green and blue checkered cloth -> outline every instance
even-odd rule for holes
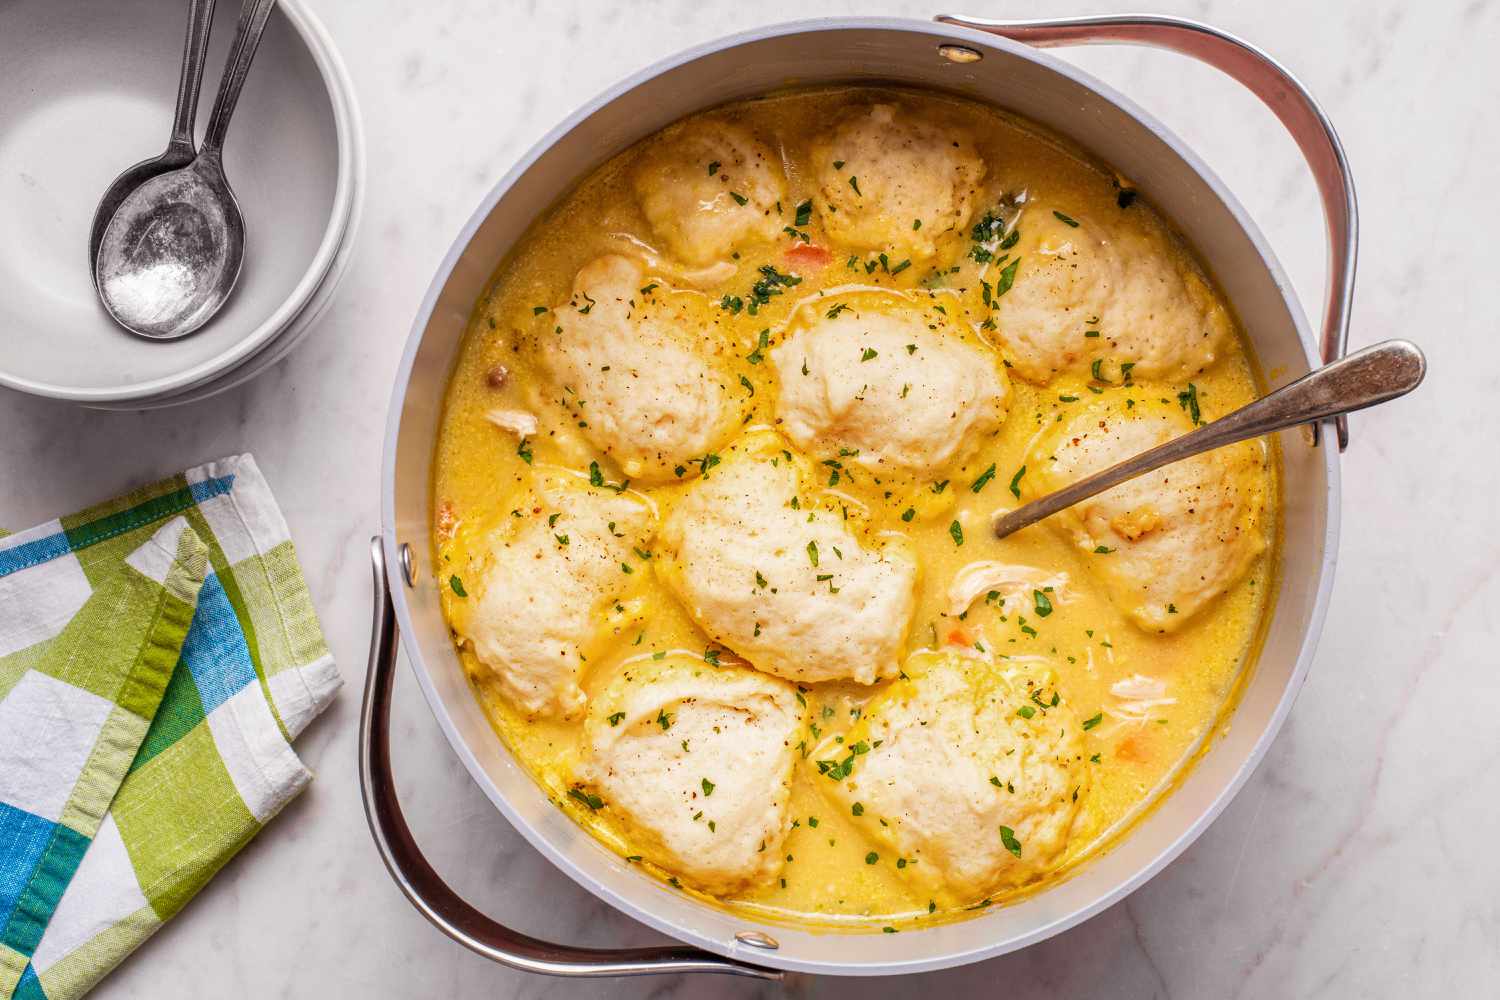
[[[81,513],[0,539],[0,1000],[62,1000],[81,996],[175,913],[311,779],[290,742],[331,701],[340,684],[281,515],[252,457],[246,455],[213,462]]]

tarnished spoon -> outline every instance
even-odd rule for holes
[[[212,23],[215,0],[191,0],[185,45],[171,135],[168,146],[162,154],[129,167],[113,181],[99,202],[92,223],[89,244],[89,263],[92,274],[97,265],[99,249],[106,227],[125,198],[150,178],[191,163],[196,154],[193,132],[204,64]]]
[[[244,261],[244,220],[223,171],[222,146],[229,123],[275,0],[245,0],[204,141],[198,155],[184,166],[151,177],[127,195],[105,227],[95,263],[95,283],[107,312],[127,330],[152,339],[175,339],[196,331],[219,311],[236,284]]]
[[[1420,349],[1406,340],[1390,340],[1356,352],[1323,367],[1227,415],[1190,432],[994,518],[993,531],[1000,539],[1077,503],[1145,473],[1207,451],[1290,427],[1366,408],[1403,396],[1417,387],[1425,377],[1426,361]]]

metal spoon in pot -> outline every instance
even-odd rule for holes
[[[994,518],[993,531],[999,539],[1144,473],[1207,451],[1290,427],[1366,408],[1403,396],[1419,386],[1426,373],[1426,361],[1420,349],[1406,340],[1391,340],[1366,348],[1327,365],[1227,415],[1190,432]]]
[[[104,228],[94,263],[95,284],[107,312],[128,331],[153,339],[175,339],[196,331],[219,311],[236,284],[244,261],[244,220],[223,171],[222,146],[229,123],[275,0],[245,0],[201,151],[188,164],[150,177],[125,196]]]

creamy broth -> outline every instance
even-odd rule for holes
[[[1044,661],[1085,726],[1090,782],[1065,853],[1047,877],[979,897],[917,881],[887,853],[877,863],[867,826],[826,793],[827,778],[814,766],[831,738],[853,727],[860,706],[887,686],[840,681],[799,685],[812,721],[792,778],[789,832],[779,875],[714,902],[767,917],[864,929],[916,926],[969,913],[1045,886],[1099,849],[1164,791],[1222,720],[1254,651],[1272,589],[1278,504],[1276,455],[1259,444],[1256,488],[1263,491],[1265,548],[1227,590],[1170,633],[1144,629],[1118,608],[1097,575],[1099,557],[1047,522],[998,541],[987,530],[989,515],[1026,497],[1028,457],[1046,434],[1090,405],[1123,397],[1212,419],[1255,398],[1257,371],[1243,337],[1235,330],[1212,365],[1181,380],[1151,381],[1112,367],[1064,371],[1040,385],[1010,372],[1008,413],[1001,426],[932,480],[797,457],[809,503],[842,516],[859,539],[904,538],[921,566],[907,652],[959,645],[987,658]],[[677,267],[645,256],[644,274],[701,321],[720,352],[743,430],[723,456],[776,428],[777,383],[767,357],[801,316],[826,313],[834,299],[895,289],[919,310],[939,308],[964,341],[989,353],[1000,350],[989,319],[1004,269],[978,252],[971,227],[1006,194],[1028,196],[1008,225],[1026,232],[1029,213],[1040,210],[1089,225],[1095,218],[1151,236],[1197,275],[1201,270],[1146,202],[1108,171],[1029,123],[984,106],[935,94],[843,88],[796,92],[714,110],[711,116],[743,124],[782,155],[787,181],[784,236],[739,250],[729,276],[692,286]],[[665,258],[631,188],[631,172],[660,138],[627,150],[595,172],[540,221],[502,265],[476,309],[448,389],[435,462],[433,541],[445,608],[453,620],[471,588],[471,558],[480,538],[521,517],[537,470],[555,466],[620,485],[626,472],[584,439],[580,411],[537,364],[538,343],[554,333],[553,308],[568,301],[576,272],[601,254],[646,250]],[[960,231],[944,236],[937,256],[917,264],[841,247],[828,236],[821,211],[797,213],[799,204],[818,200],[808,150],[846,107],[892,98],[934,120],[962,124],[988,168],[979,205]],[[728,665],[740,662],[733,651],[707,637],[660,578],[649,545],[631,557],[608,615],[612,639],[587,661],[578,683],[593,698],[623,667],[665,652]],[[495,731],[561,808],[624,858],[639,858],[634,830],[574,788],[583,722],[527,716],[500,693],[470,644],[460,644],[460,658]],[[1042,568],[1068,584],[1009,604],[983,597],[955,615],[947,591],[960,569],[981,559]],[[631,487],[665,519],[696,478]],[[497,408],[534,414],[540,424],[524,445],[485,416]],[[763,264],[798,278],[749,306]],[[672,873],[643,858],[639,866],[691,893]],[[826,264],[799,247],[804,241],[831,252]],[[1027,268],[1025,239],[1015,247]]]

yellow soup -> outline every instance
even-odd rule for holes
[[[636,145],[591,174],[527,234],[477,306],[448,390],[437,450],[433,539],[444,604],[467,674],[498,735],[561,808],[612,849],[677,888],[759,916],[855,929],[902,929],[985,909],[1045,886],[1103,847],[1179,775],[1226,713],[1267,617],[1278,525],[1277,455],[1254,441],[1142,478],[1001,541],[987,530],[991,515],[1245,404],[1256,395],[1255,363],[1223,300],[1188,250],[1129,184],[1052,135],[993,108],[927,92],[841,88],[798,91],[709,111]]]

